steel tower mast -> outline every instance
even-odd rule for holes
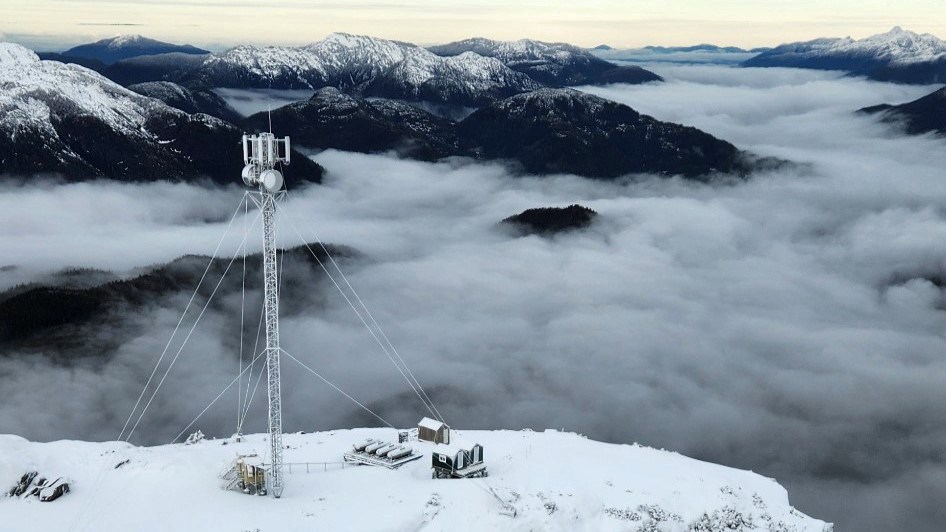
[[[276,234],[275,212],[277,198],[283,194],[283,175],[274,167],[278,164],[290,162],[290,138],[276,139],[271,132],[252,136],[243,135],[243,152],[245,166],[242,175],[245,184],[258,190],[259,200],[263,221],[263,249],[264,297],[266,344],[266,362],[268,382],[268,419],[270,438],[272,468],[270,473],[269,488],[274,497],[279,498],[283,490],[282,466],[283,462],[279,325],[279,289],[275,238]]]

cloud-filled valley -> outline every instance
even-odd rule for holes
[[[659,85],[597,87],[584,89],[664,120],[694,126],[753,152],[803,163],[727,184],[709,185],[642,175],[608,183],[565,175],[518,177],[499,164],[476,164],[462,158],[433,164],[327,150],[313,156],[327,170],[323,184],[292,187],[292,166],[286,172],[291,189],[282,211],[305,235],[356,249],[359,256],[342,264],[352,283],[451,424],[463,428],[563,428],[612,442],[638,442],[773,476],[785,485],[799,509],[850,530],[935,530],[946,518],[941,502],[946,496],[946,339],[944,331],[946,260],[946,151],[942,137],[908,137],[854,110],[877,103],[911,101],[934,88],[871,82],[830,72],[702,66],[649,65],[668,81]],[[238,187],[91,182],[79,184],[6,185],[0,196],[1,289],[38,279],[65,267],[94,267],[130,277],[139,268],[190,253],[211,253],[242,193]],[[0,347],[0,430],[35,439],[115,438],[190,295],[185,290],[80,332],[114,337],[108,357],[55,366],[34,349],[28,355]],[[314,279],[294,288],[305,305],[282,320],[282,346],[393,423],[408,426],[422,416],[421,405],[329,282]],[[140,429],[140,442],[168,442],[237,374],[239,293],[232,292],[203,320]],[[286,430],[308,430],[371,424],[374,419],[286,360],[283,390]],[[589,229],[548,237],[510,235],[498,222],[526,208],[580,204],[600,213]],[[216,437],[233,432],[237,399],[232,391],[196,425]],[[220,254],[236,253],[245,221],[238,216]],[[247,431],[264,429],[262,394],[248,417]],[[286,247],[301,243],[285,224],[279,240]],[[254,333],[257,306],[246,317]],[[262,246],[253,232],[249,250]]]

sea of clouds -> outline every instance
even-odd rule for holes
[[[568,176],[514,177],[501,165],[457,160],[431,164],[327,150],[314,157],[329,170],[324,185],[292,188],[282,207],[281,245],[298,245],[297,226],[306,238],[351,246],[363,255],[342,266],[361,297],[452,426],[464,428],[562,428],[611,442],[638,442],[776,477],[802,511],[837,523],[840,531],[939,530],[946,517],[946,346],[943,283],[946,256],[946,141],[931,137],[907,137],[854,111],[863,106],[914,99],[934,89],[870,82],[829,72],[701,66],[657,65],[667,83],[584,89],[664,120],[695,126],[755,153],[801,163],[736,184],[708,185],[641,175],[609,183]],[[5,288],[68,266],[92,266],[130,275],[135,267],[213,250],[243,192],[238,187],[213,189],[187,185],[90,183],[7,187],[0,194],[0,267],[0,284]],[[41,356],[0,352],[0,430],[36,439],[116,437],[190,295],[182,294],[170,304],[144,308],[121,325],[121,344],[106,361],[50,366]],[[312,309],[282,320],[283,347],[396,426],[410,426],[426,411],[330,282],[312,283]],[[238,371],[232,319],[241,302],[231,295],[224,310],[206,315],[138,430],[137,442],[167,442],[230,382]],[[371,415],[284,359],[284,418],[287,430],[317,430],[377,423]],[[551,238],[513,236],[497,222],[526,208],[581,203],[601,214],[592,228]],[[232,389],[194,425],[217,437],[233,433],[238,400]],[[220,249],[223,255],[236,253],[248,221],[239,215]],[[245,431],[265,431],[264,394],[250,408]],[[259,307],[246,311],[254,331]]]

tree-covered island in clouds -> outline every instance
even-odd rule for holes
[[[521,235],[533,235],[549,236],[588,227],[599,214],[595,211],[581,205],[575,204],[566,207],[545,207],[528,209],[518,214],[505,218],[501,223],[515,233]]]

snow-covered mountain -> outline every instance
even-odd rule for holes
[[[450,57],[472,52],[481,56],[496,58],[514,70],[527,74],[533,79],[543,84],[555,87],[613,83],[641,83],[662,80],[660,76],[639,67],[629,66],[618,66],[596,56],[589,51],[566,43],[550,43],[527,39],[512,41],[499,41],[482,38],[472,38],[466,40],[429,47],[429,50],[441,56]]]
[[[823,38],[805,42],[783,44],[746,61],[743,66],[767,67],[776,66],[842,70],[880,80],[910,83],[931,83],[946,82],[946,42],[931,34],[918,34],[895,26],[891,31],[858,40],[850,38]]]
[[[93,43],[77,46],[63,52],[62,56],[66,58],[82,58],[98,60],[107,65],[121,60],[139,56],[176,52],[190,54],[208,54],[208,51],[189,45],[178,45],[147,38],[140,35],[120,35],[115,37],[101,40]]]
[[[356,95],[442,103],[461,106],[479,106],[501,98],[536,89],[542,86],[526,75],[511,69],[498,60],[473,54],[461,54],[455,57],[441,57],[423,48],[412,44],[370,37],[336,33],[308,46],[298,47],[262,47],[242,45],[184,65],[168,56],[157,56],[147,61],[140,59],[116,63],[106,74],[121,82],[166,81],[212,87],[291,89],[314,89],[331,86]]]
[[[218,475],[229,467],[238,454],[267,454],[265,435],[250,435],[242,442],[211,440],[155,447],[137,447],[121,442],[94,443],[73,441],[34,443],[15,436],[0,436],[0,487],[7,492],[27,472],[69,483],[71,490],[56,501],[43,503],[33,496],[0,497],[4,525],[12,530],[163,531],[171,526],[203,531],[413,530],[496,530],[757,532],[829,532],[832,526],[793,509],[786,491],[772,479],[651,448],[600,443],[573,434],[556,432],[464,431],[462,437],[482,444],[489,477],[481,479],[443,480],[431,479],[431,443],[411,443],[424,456],[395,470],[366,466],[342,466],[342,454],[367,437],[389,440],[397,437],[393,429],[356,429],[285,435],[285,461],[298,464],[285,470],[285,490],[280,500],[220,489]]]
[[[236,143],[241,133],[234,125],[204,114],[189,114],[120,86],[93,71],[77,65],[41,60],[31,51],[13,43],[0,43],[0,122],[0,166],[5,174],[17,176],[51,173],[78,179],[106,177],[124,180],[183,179],[205,176],[232,181],[232,176],[239,174],[241,155]],[[304,161],[299,168],[301,178],[318,179],[322,169]]]

